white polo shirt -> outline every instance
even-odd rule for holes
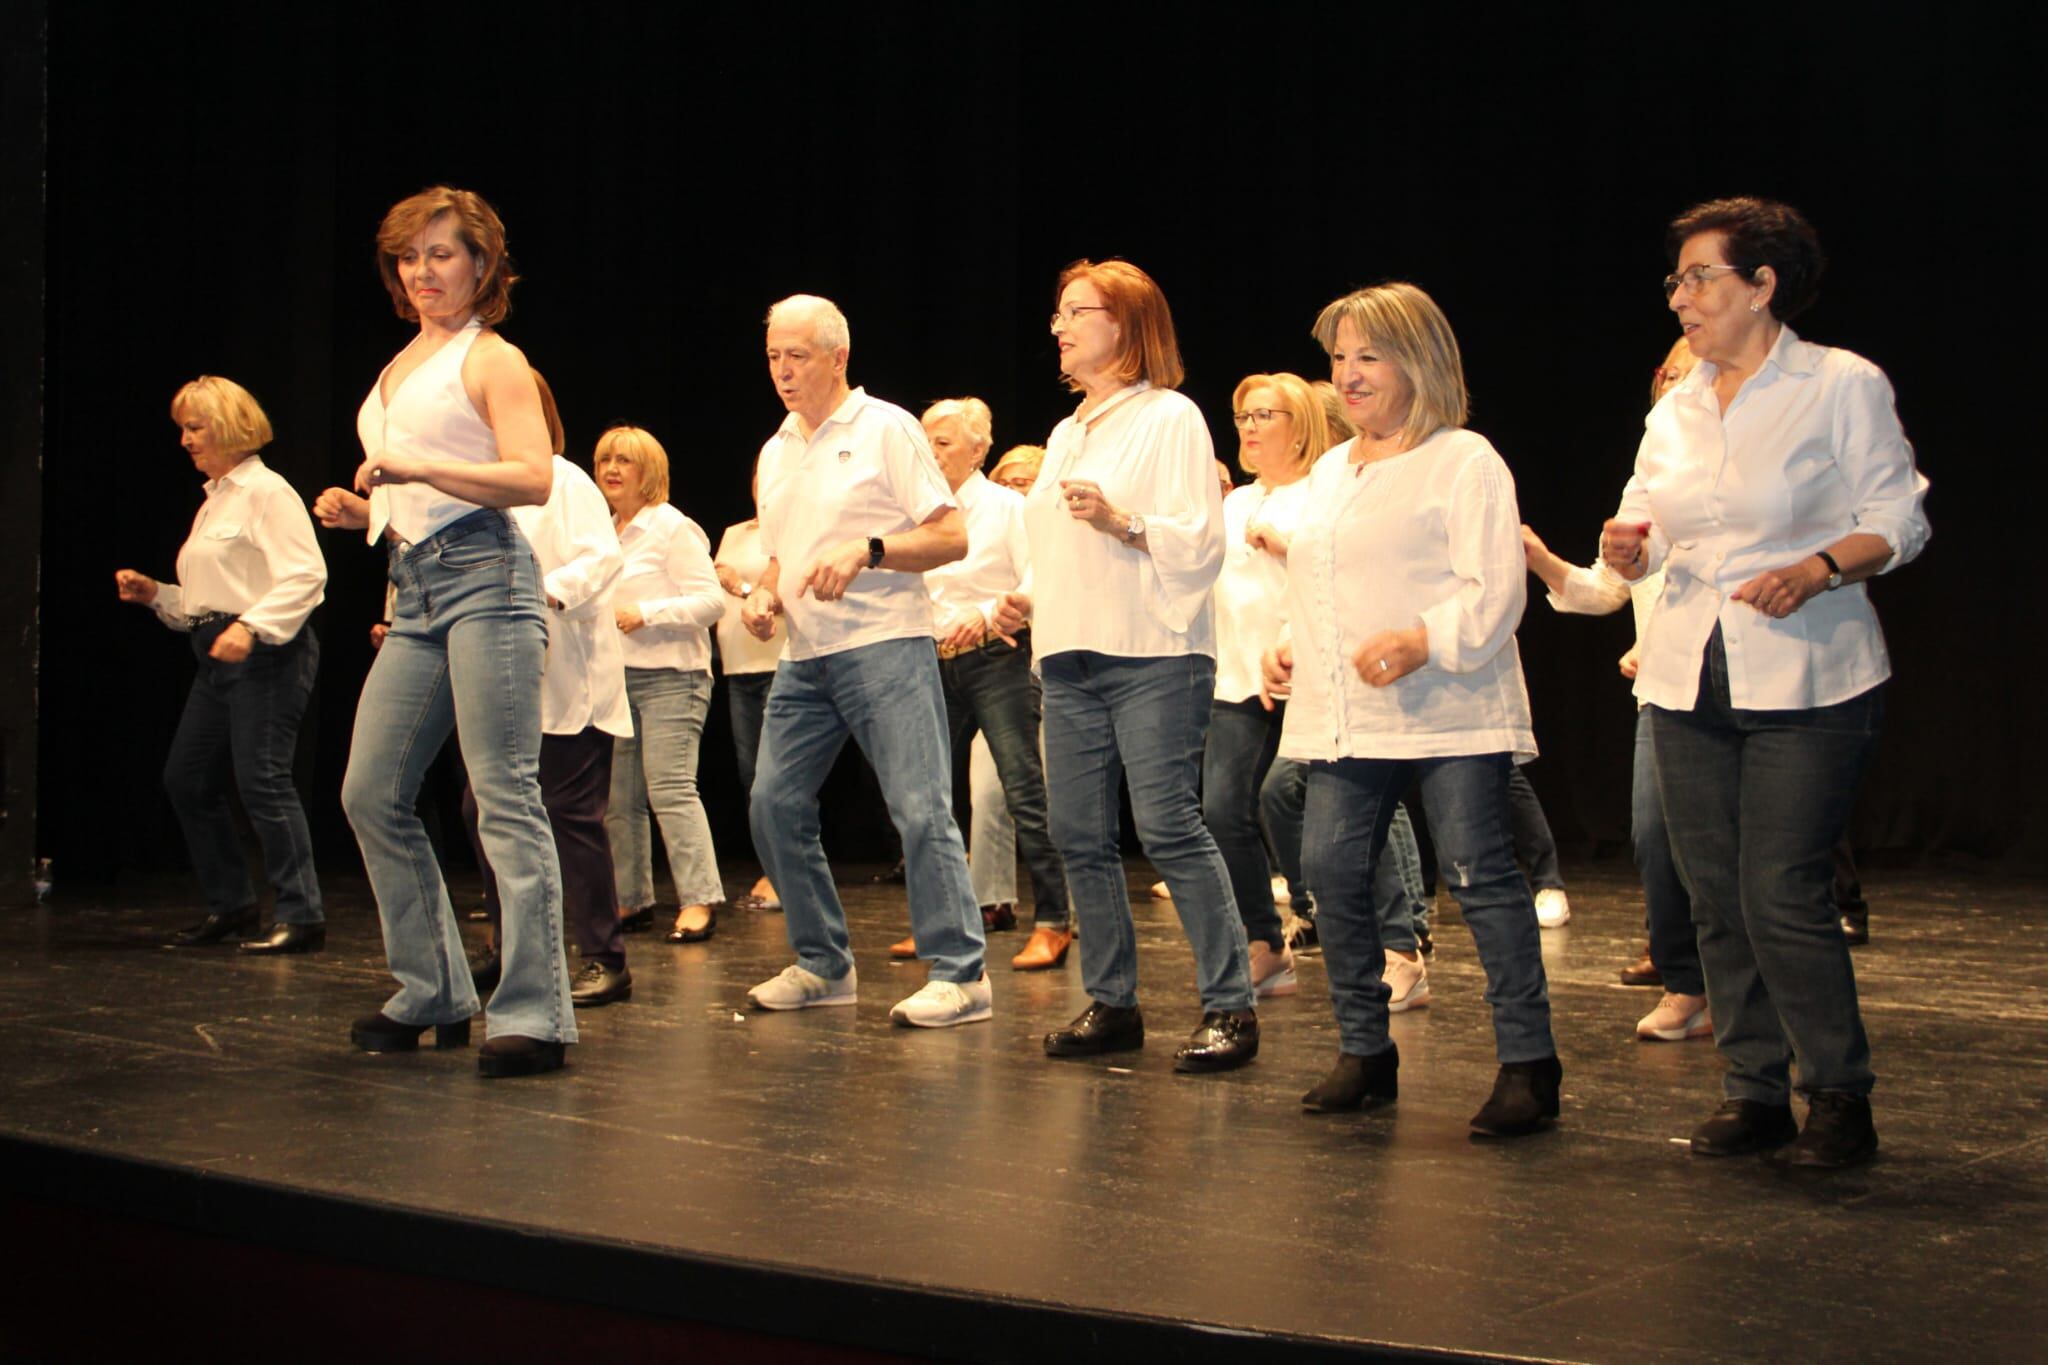
[[[819,558],[849,542],[912,530],[941,510],[958,506],[934,459],[921,426],[906,410],[855,389],[806,441],[792,412],[762,450],[761,546],[779,565],[778,591],[791,635],[786,658],[804,660],[895,639],[930,636],[933,616],[922,574],[862,568],[837,601],[821,602],[800,587]]]
[[[1000,595],[1018,588],[1030,565],[1029,544],[1023,524],[1023,495],[993,483],[976,470],[954,492],[967,526],[969,545],[966,557],[926,572],[924,578],[933,606],[933,635],[941,637],[968,616],[977,616],[986,627]]]

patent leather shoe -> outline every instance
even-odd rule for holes
[[[1728,1099],[1693,1132],[1689,1148],[1695,1156],[1724,1157],[1766,1150],[1784,1145],[1797,1137],[1798,1129],[1789,1104],[1774,1104],[1744,1099]]]
[[[1326,1077],[1302,1096],[1304,1110],[1319,1113],[1339,1112],[1374,1107],[1393,1102],[1398,1096],[1398,1049],[1391,1045],[1383,1052],[1368,1056],[1340,1053],[1334,1067]]]
[[[541,1074],[561,1069],[565,1063],[565,1044],[559,1041],[536,1039],[519,1035],[501,1035],[487,1040],[479,1049],[478,1066],[480,1075],[486,1078],[507,1078]]]
[[[172,945],[183,947],[210,946],[245,931],[253,931],[259,927],[259,912],[257,906],[252,905],[233,912],[209,914],[197,924],[176,932],[171,939]]]
[[[1042,1044],[1047,1055],[1057,1057],[1089,1056],[1142,1048],[1145,1028],[1138,1007],[1118,1007],[1092,1001],[1088,1008],[1065,1028],[1046,1035]]]
[[[1255,1058],[1259,1048],[1259,1028],[1256,1013],[1250,1010],[1229,1012],[1209,1011],[1184,1044],[1175,1053],[1174,1069],[1179,1072],[1194,1073],[1217,1072],[1241,1067]]]
[[[275,925],[267,935],[241,942],[238,946],[240,952],[255,955],[268,955],[320,952],[325,946],[325,923],[303,924],[280,923]]]
[[[362,1051],[374,1053],[416,1051],[421,1036],[430,1028],[434,1030],[437,1049],[467,1046],[470,1040],[471,1022],[467,1019],[436,1025],[413,1025],[391,1019],[380,1012],[356,1020],[351,1027],[351,1041]]]
[[[1554,1056],[1531,1061],[1501,1064],[1490,1098],[1469,1122],[1472,1129],[1481,1136],[1503,1138],[1527,1135],[1553,1123],[1558,1116],[1562,1069],[1559,1060]]]

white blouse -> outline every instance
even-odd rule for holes
[[[708,672],[712,664],[709,628],[720,620],[726,596],[717,580],[705,531],[668,502],[644,506],[618,534],[624,557],[624,569],[613,597],[616,605],[637,605],[647,624],[621,638],[626,667]]]
[[[1723,414],[1712,388],[1717,366],[1703,361],[1653,409],[1616,518],[1651,523],[1647,567],[1665,569],[1665,581],[1642,644],[1635,694],[1640,701],[1676,710],[1693,709],[1704,651],[1717,622],[1727,651],[1731,705],[1740,709],[1804,709],[1840,703],[1871,689],[1891,674],[1883,637],[1863,582],[1815,595],[1787,618],[1773,619],[1727,596],[1758,573],[1793,565],[1854,532],[1881,536],[1894,551],[1885,573],[1917,556],[1930,535],[1923,508],[1927,487],[1897,417],[1891,388],[1882,371],[1855,353],[1802,341],[1786,326],[1760,369],[1746,380]]]
[[[932,602],[932,634],[942,637],[968,616],[978,617],[986,627],[1000,596],[1019,587],[1030,567],[1029,542],[1024,528],[1022,495],[993,483],[976,470],[953,492],[966,521],[969,544],[967,554],[961,559],[925,572],[924,580]]]
[[[500,459],[495,433],[473,405],[462,380],[463,361],[484,330],[480,319],[472,317],[463,329],[406,376],[386,401],[383,391],[385,368],[358,410],[358,436],[367,458],[373,459],[386,452],[430,458],[451,458],[473,463],[491,463]],[[424,482],[379,485],[371,491],[367,540],[375,545],[387,526],[406,542],[418,542],[478,509],[479,505],[443,492]]]
[[[613,736],[630,737],[633,732],[625,693],[621,637],[613,618],[613,592],[623,569],[623,556],[605,497],[588,475],[558,455],[552,461],[552,487],[546,504],[516,506],[507,510],[531,546],[541,569],[545,596],[562,605],[548,610],[548,639],[542,682],[542,730],[546,734],[575,735],[593,726]]]
[[[161,583],[152,607],[161,621],[176,630],[187,630],[191,619],[217,612],[234,613],[261,642],[279,646],[295,637],[323,599],[327,572],[305,505],[288,483],[254,454],[205,485],[206,496],[175,562],[179,583]]]
[[[1129,658],[1216,654],[1212,590],[1224,557],[1222,502],[1209,431],[1196,406],[1182,394],[1140,382],[1111,397],[1084,421],[1075,415],[1063,420],[1049,436],[1043,471],[1023,505],[1030,546],[1033,647],[1037,658],[1080,649]],[[1110,503],[1143,518],[1148,549],[1136,548],[1069,515],[1060,482],[1076,478],[1093,480]]]
[[[1216,700],[1235,703],[1258,697],[1262,685],[1260,657],[1273,645],[1280,628],[1287,577],[1287,559],[1245,541],[1252,525],[1266,524],[1291,541],[1307,506],[1310,482],[1306,477],[1276,488],[1259,482],[1234,489],[1223,501],[1225,559],[1214,590],[1217,650]]]
[[[772,618],[774,629],[768,641],[759,640],[741,624],[740,613],[744,598],[726,594],[724,610],[715,630],[723,672],[728,675],[774,672],[786,641],[781,615]],[[714,558],[714,565],[731,567],[747,585],[758,583],[770,560],[760,545],[758,520],[751,520],[726,527]]]
[[[1354,467],[1350,440],[1321,456],[1309,476],[1306,511],[1291,546],[1285,609],[1295,668],[1279,752],[1301,761],[1355,758],[1410,759],[1509,752],[1522,762],[1537,752],[1514,633],[1526,604],[1526,568],[1513,480],[1504,462],[1484,438],[1468,430],[1441,430],[1410,451]],[[1368,636],[1421,624],[1427,630],[1428,656],[1424,666],[1384,687],[1367,686],[1353,666],[1353,656]]]

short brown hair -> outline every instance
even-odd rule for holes
[[[1143,379],[1159,389],[1177,389],[1186,377],[1169,308],[1156,282],[1143,269],[1123,260],[1096,262],[1082,258],[1069,265],[1060,274],[1054,296],[1055,309],[1066,288],[1077,280],[1087,280],[1101,295],[1120,330],[1120,345],[1112,372],[1128,384]],[[1068,388],[1079,393],[1080,385],[1070,376],[1065,380]]]
[[[273,430],[269,419],[253,396],[235,381],[217,376],[203,375],[182,386],[174,396],[170,406],[172,421],[182,424],[187,413],[195,413],[205,418],[219,448],[225,454],[241,456],[259,451],[273,440]]]
[[[617,453],[638,470],[641,477],[641,494],[644,501],[652,505],[669,500],[669,462],[664,447],[649,431],[628,425],[618,425],[601,434],[593,453],[593,464],[607,453]]]
[[[397,315],[408,321],[418,321],[418,313],[407,298],[397,273],[397,255],[443,213],[453,215],[459,236],[466,248],[486,265],[474,298],[475,314],[487,325],[496,325],[509,314],[511,289],[519,280],[508,254],[505,228],[495,209],[475,192],[436,185],[402,200],[387,212],[377,232],[379,274],[394,303]]]
[[[1724,238],[1729,262],[1752,284],[1759,267],[1770,266],[1777,280],[1767,307],[1780,322],[1789,320],[1815,302],[1827,261],[1814,228],[1795,207],[1776,201],[1751,197],[1734,197],[1705,202],[1688,209],[1669,224],[1666,245],[1675,267],[1685,241],[1704,233],[1720,233]]]
[[[1296,440],[1292,456],[1298,467],[1305,468],[1334,444],[1322,402],[1304,379],[1287,371],[1271,374],[1253,374],[1240,381],[1232,397],[1233,417],[1253,388],[1268,387],[1281,397],[1279,406],[1289,414]]]
[[[1334,347],[1339,323],[1349,319],[1375,349],[1397,365],[1415,391],[1403,431],[1404,447],[1415,448],[1441,428],[1461,429],[1467,420],[1469,401],[1459,345],[1442,310],[1426,292],[1409,282],[1391,282],[1352,292],[1324,307],[1312,332],[1326,350]]]

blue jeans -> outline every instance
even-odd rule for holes
[[[1780,1105],[1790,1098],[1789,1068],[1797,1062],[1799,1091],[1868,1094],[1874,1084],[1850,955],[1832,899],[1832,848],[1843,833],[1882,718],[1882,686],[1840,704],[1800,710],[1740,710],[1730,706],[1726,657],[1718,626],[1704,654],[1698,697],[1691,712],[1651,708],[1657,769],[1673,854],[1689,892],[1718,1048],[1730,1068],[1723,1080],[1726,1097]]]
[[[1257,698],[1236,702],[1213,701],[1202,766],[1203,819],[1226,865],[1236,906],[1248,939],[1261,939],[1276,951],[1283,946],[1281,919],[1274,905],[1269,863],[1257,809],[1260,788],[1277,754],[1283,711],[1279,706],[1268,712]]]
[[[784,907],[787,933],[799,965],[826,980],[842,979],[854,965],[844,916],[821,841],[818,792],[850,734],[872,766],[904,850],[910,919],[918,954],[930,963],[930,979],[966,984],[983,976],[984,933],[951,805],[951,768],[945,704],[935,651],[929,636],[879,642],[812,659],[782,661],[768,698],[750,811],[753,838]]]
[[[1304,871],[1318,906],[1317,920],[1343,1052],[1366,1057],[1388,1049],[1388,989],[1382,980],[1385,948],[1370,888],[1374,865],[1402,791],[1419,775],[1424,810],[1436,843],[1442,876],[1458,900],[1486,972],[1498,1060],[1506,1064],[1555,1056],[1539,933],[1530,889],[1515,863],[1508,807],[1509,755],[1491,754],[1411,760],[1348,759],[1310,764],[1305,817]]]
[[[742,794],[750,794],[753,786],[767,698],[774,676],[773,671],[726,675],[729,718],[734,739],[736,763]]]
[[[1508,782],[1511,825],[1516,855],[1527,868],[1529,881],[1535,890],[1564,889],[1556,843],[1540,800],[1519,764],[1510,771]]]
[[[1253,1006],[1245,932],[1232,895],[1227,867],[1202,819],[1197,787],[1214,686],[1215,661],[1200,655],[1129,659],[1087,651],[1068,651],[1041,659],[1052,835],[1064,858],[1080,924],[1083,982],[1090,998],[1123,1008],[1137,1005],[1138,966],[1134,924],[1119,846],[1119,780],[1127,775],[1135,821],[1144,852],[1165,879],[1195,956],[1199,994],[1205,1011],[1243,1011]]]
[[[1692,996],[1704,995],[1705,987],[1690,902],[1672,854],[1657,777],[1650,711],[1646,706],[1638,711],[1632,780],[1631,813],[1631,844],[1644,892],[1646,925],[1651,960],[1661,974],[1666,991]]]
[[[1017,647],[992,638],[988,644],[940,661],[953,752],[964,752],[977,729],[986,738],[1002,784],[1004,798],[1034,891],[1034,925],[1064,926],[1070,917],[1064,866],[1048,832],[1046,787],[1039,745],[1041,688],[1032,674],[1028,634],[1020,634]],[[975,850],[993,860],[1008,856],[1009,849]]]
[[[288,924],[319,924],[325,920],[307,823],[291,774],[298,733],[318,667],[319,645],[309,626],[281,647],[260,643],[242,663],[223,663],[206,655],[226,623],[192,632],[197,669],[163,772],[163,783],[182,828],[209,913],[227,915],[255,906],[256,896],[226,796],[231,775],[262,851],[266,875],[276,892],[275,921]]]
[[[1423,882],[1421,858],[1407,807],[1395,800],[1393,816],[1373,870],[1373,899],[1384,950],[1415,951],[1429,924],[1429,904]],[[1309,765],[1283,757],[1276,758],[1261,788],[1261,808],[1297,914],[1313,915],[1314,901],[1303,879],[1301,847]]]
[[[397,599],[392,626],[363,686],[342,795],[380,910],[390,969],[401,987],[382,1012],[395,1021],[423,1026],[468,1018],[480,1008],[444,881],[414,804],[423,776],[454,726],[480,813],[479,834],[498,883],[503,908],[501,981],[491,1003],[486,1035],[576,1041],[564,950],[561,876],[539,784],[540,686],[546,639],[538,565],[526,541],[503,511],[481,508],[419,543],[393,545],[389,565]]]
[[[679,905],[715,905],[726,899],[709,824],[697,783],[702,732],[708,715],[713,685],[709,671],[626,668],[626,691],[635,735],[614,739],[605,827],[610,841],[619,905],[632,912],[655,903],[648,818],[650,806],[662,836]]]

